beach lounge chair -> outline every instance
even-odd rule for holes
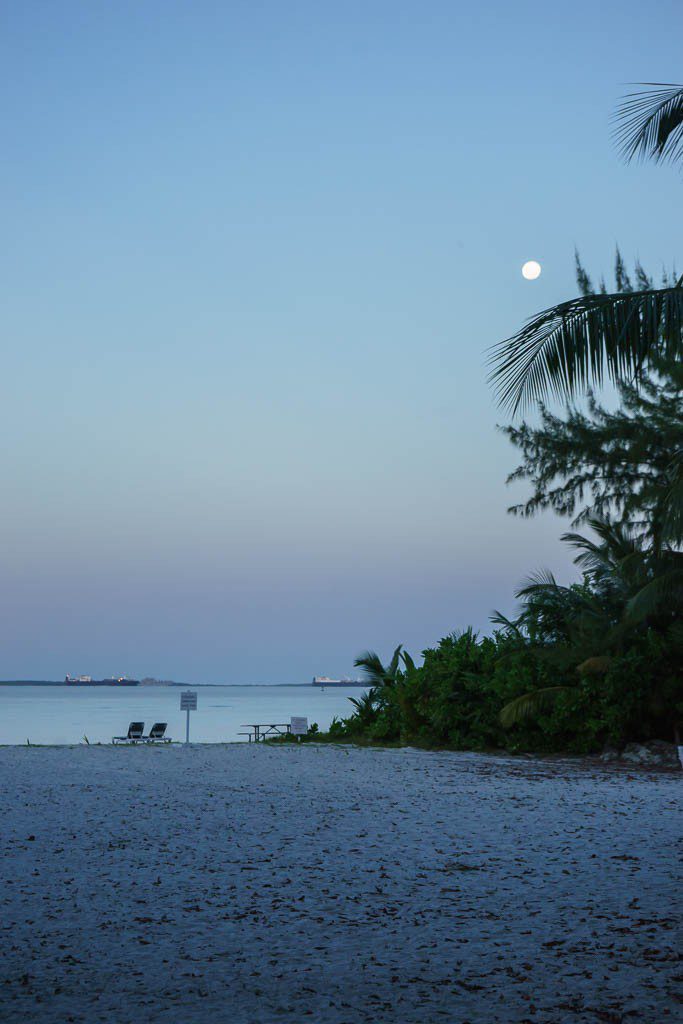
[[[136,743],[144,740],[144,722],[131,722],[129,726],[128,732],[125,737],[112,737],[112,743],[115,744]]]
[[[170,743],[171,739],[165,736],[165,732],[167,727],[167,723],[155,723],[151,729],[149,735],[143,738],[146,742],[157,743]]]

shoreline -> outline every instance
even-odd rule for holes
[[[641,763],[617,757],[606,760],[599,754],[545,753],[522,751],[517,752],[502,750],[467,750],[444,747],[422,747],[411,744],[392,744],[346,742],[336,739],[327,740],[307,739],[301,744],[278,737],[259,744],[251,743],[245,740],[192,741],[188,744],[181,740],[156,744],[139,742],[134,744],[93,742],[89,743],[32,743],[0,744],[0,751],[23,750],[107,750],[126,751],[137,750],[172,751],[180,749],[203,749],[212,750],[224,748],[285,749],[308,747],[320,750],[333,749],[379,752],[404,752],[470,758],[485,758],[513,764],[563,765],[581,770],[604,770],[608,772],[637,773],[653,773],[671,776],[683,776],[683,767],[680,763],[674,764]]]

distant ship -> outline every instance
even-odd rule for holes
[[[314,676],[311,685],[323,688],[328,687],[360,687],[369,688],[370,684],[366,681],[348,678],[334,679],[324,676]]]
[[[83,675],[74,677],[67,674],[65,680],[65,684],[71,686],[114,686],[118,687],[139,686],[139,680],[130,679],[124,676],[108,678],[100,680],[94,680],[91,676]]]

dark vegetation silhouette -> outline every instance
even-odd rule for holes
[[[517,589],[518,613],[512,618],[494,612],[492,636],[479,636],[471,629],[453,633],[428,650],[420,668],[399,645],[387,666],[370,650],[355,660],[368,679],[368,693],[353,699],[354,713],[332,724],[329,736],[374,742],[412,743],[455,748],[590,752],[636,740],[673,739],[683,710],[683,279],[665,273],[659,288],[638,262],[630,275],[617,249],[613,291],[602,280],[596,290],[576,254],[578,297],[541,313],[493,350],[491,378],[502,406],[515,413],[532,403],[538,405],[539,421],[502,428],[523,460],[508,479],[529,481],[531,497],[508,512],[527,517],[547,509],[569,519],[573,528],[561,537],[574,551],[582,581],[565,587],[547,570],[533,572]],[[617,112],[615,138],[624,157],[683,163],[683,87],[654,85],[626,97]],[[594,391],[608,378],[617,386],[619,405],[613,412],[599,403]],[[552,413],[544,402],[550,396],[567,400],[563,416]]]

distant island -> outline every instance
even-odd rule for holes
[[[172,687],[198,687],[229,686],[233,687],[246,686],[256,686],[309,687],[311,683],[242,683],[238,684],[218,683],[188,683],[171,680],[163,680],[152,677],[145,677],[139,681],[139,686]],[[23,679],[19,680],[0,680],[0,686],[64,686],[64,680],[42,680]],[[343,685],[361,685],[352,682]]]
[[[183,683],[171,680],[161,680],[154,677],[145,677],[140,680],[140,686],[187,686],[188,684]]]

